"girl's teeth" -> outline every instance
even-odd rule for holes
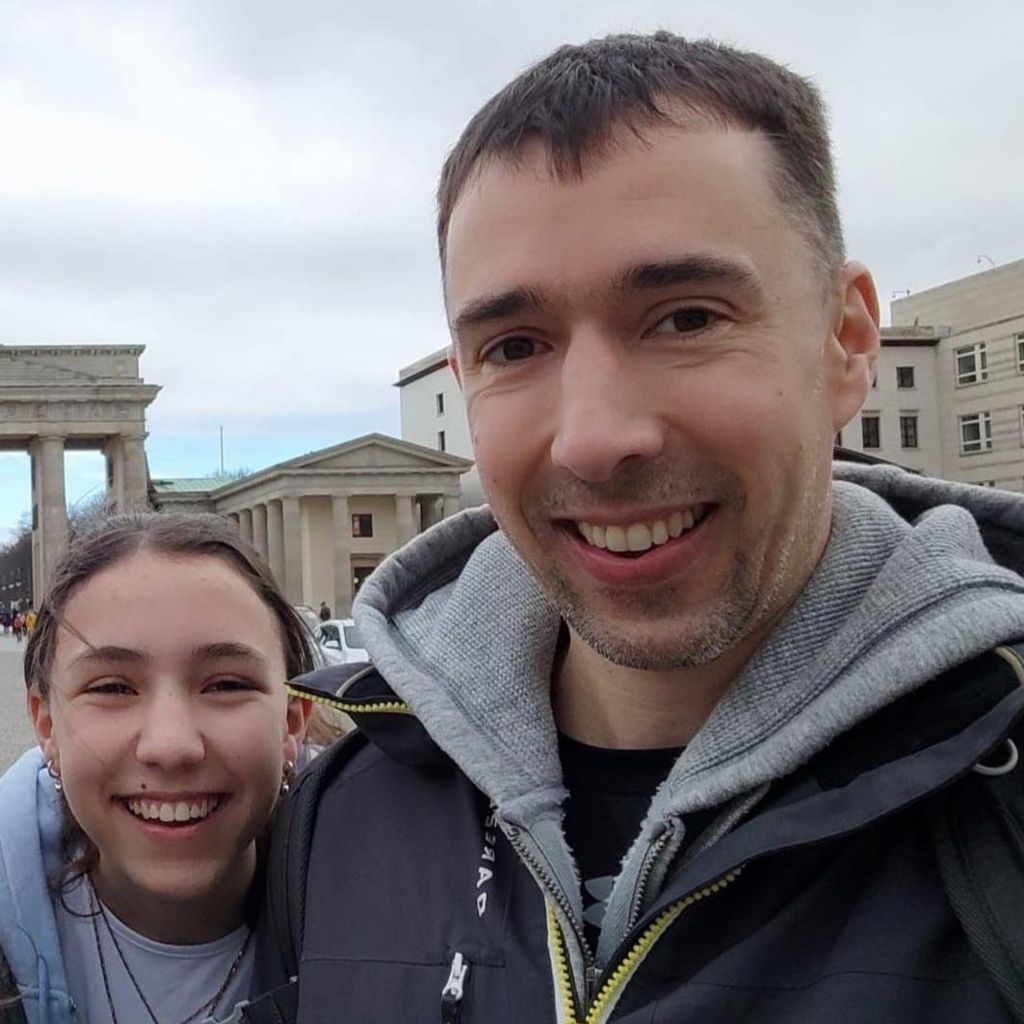
[[[219,805],[219,798],[205,798],[197,801],[158,802],[134,799],[127,801],[128,808],[134,815],[148,821],[159,821],[165,823],[180,823],[204,819]]]

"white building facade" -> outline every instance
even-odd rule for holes
[[[1024,492],[1024,259],[894,301],[891,307],[893,326],[884,330],[876,383],[860,414],[842,433],[841,442],[851,449],[867,452],[934,476]]]
[[[472,460],[473,453],[465,406],[458,382],[448,363],[448,348],[443,348],[400,370],[396,386],[400,393],[401,425],[402,438],[409,442]],[[472,507],[485,501],[476,468],[462,476],[461,507]]]

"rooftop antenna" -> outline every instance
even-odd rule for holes
[[[996,267],[993,259],[989,256],[984,254],[980,254],[976,260],[976,264],[981,265],[986,260],[990,265],[990,269],[995,269]]]
[[[219,430],[220,440],[220,472],[222,476],[225,470],[224,463],[224,427],[220,426]]]
[[[910,296],[911,292],[912,291],[908,288],[903,289],[893,290],[891,294],[891,299],[896,299],[899,297],[903,297]]]

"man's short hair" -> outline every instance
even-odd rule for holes
[[[776,191],[830,277],[844,262],[844,246],[838,213],[826,108],[817,89],[806,79],[759,54],[739,50],[710,40],[690,40],[661,30],[651,35],[612,35],[580,45],[564,45],[520,75],[489,100],[470,121],[445,162],[438,191],[438,239],[443,269],[450,216],[465,184],[481,161],[490,158],[515,159],[525,144],[538,139],[547,151],[551,171],[560,181],[583,177],[585,157],[602,155],[614,131],[624,126],[643,138],[643,129],[679,122],[679,108],[701,121],[765,133],[777,157]]]

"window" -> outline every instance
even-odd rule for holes
[[[861,418],[862,436],[862,445],[864,449],[876,449],[880,448],[880,416],[876,413],[864,413]]]
[[[915,450],[918,446],[918,418],[917,414],[900,414],[900,423],[901,447],[905,449],[910,448]]]
[[[435,396],[436,415],[439,416],[443,415],[445,411],[444,394],[438,392]]]
[[[352,515],[352,536],[355,538],[364,538],[373,537],[373,518],[372,514],[358,513]]]
[[[987,411],[975,414],[959,417],[960,440],[961,454],[974,454],[992,450],[991,416]]]
[[[437,432],[437,449],[442,452],[446,452],[446,432],[442,430]]]
[[[1024,373],[1024,332],[1015,335],[1016,348],[1017,370],[1018,373]]]
[[[842,447],[843,442],[841,429],[835,436],[834,445],[838,447]]]
[[[955,349],[956,382],[958,386],[978,383],[987,380],[987,362],[986,347],[984,341]]]
[[[1019,416],[1021,440],[1021,445],[1024,446],[1024,405],[1019,405]]]
[[[913,389],[915,386],[914,373],[915,368],[912,366],[896,366],[896,375],[897,389]]]

